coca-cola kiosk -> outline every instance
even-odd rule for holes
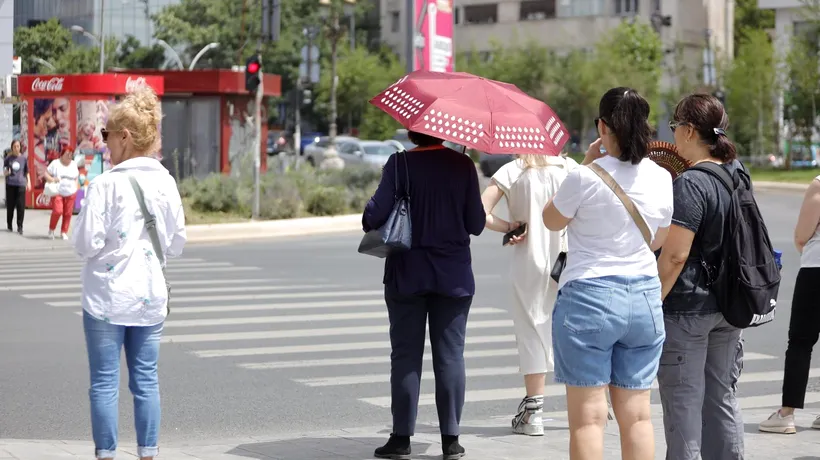
[[[85,191],[89,182],[95,177],[111,167],[108,149],[102,139],[100,132],[108,120],[109,103],[113,102],[142,85],[150,86],[161,96],[164,91],[164,78],[159,76],[120,74],[86,74],[82,75],[21,75],[18,79],[20,98],[20,136],[23,154],[27,154],[31,173],[32,189],[27,195],[26,206],[45,210],[51,207],[51,198],[43,195],[43,174],[50,162],[59,158],[66,151],[71,152],[80,169],[80,188],[75,206],[75,212],[81,208]]]

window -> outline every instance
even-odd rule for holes
[[[639,0],[614,0],[615,4],[615,15],[634,15],[638,13],[638,8]]]
[[[400,12],[396,11],[392,11],[394,12],[390,12],[390,28],[392,33],[398,33],[400,30]]]
[[[595,16],[604,15],[604,0],[558,0],[556,15],[558,17],[574,17]]]
[[[556,17],[556,9],[555,0],[525,0],[520,3],[520,15],[519,19],[522,21],[537,20],[543,20]]]
[[[498,22],[498,4],[484,4],[482,5],[470,5],[464,7],[464,22],[467,24],[490,24]]]

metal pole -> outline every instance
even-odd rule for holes
[[[355,12],[352,11],[350,15],[349,21],[350,31],[350,42],[351,54],[355,52],[356,45],[355,28]],[[347,123],[349,132],[352,136],[353,118],[353,114],[352,109],[348,111],[348,121]]]
[[[303,98],[303,92],[301,78],[300,76],[297,80],[294,120],[295,127],[294,128],[294,134],[293,138],[294,142],[294,152],[297,159],[301,154],[301,105]]]
[[[334,10],[332,14],[331,59],[331,81],[330,96],[331,114],[330,112],[329,138],[330,144],[335,152],[335,139],[337,135],[337,120],[338,116],[337,109],[337,68],[339,32],[340,28],[339,19],[339,12]]]
[[[415,0],[405,0],[406,19],[405,23],[406,31],[405,38],[406,68],[408,74],[415,70],[415,31]]]
[[[263,73],[260,65],[259,77],[260,81],[255,96],[255,116],[254,114],[256,134],[254,145],[254,190],[253,213],[253,218],[258,219],[260,215],[260,190],[262,134],[262,105],[264,81]],[[260,56],[260,64],[261,62],[261,37],[257,44],[257,52]]]
[[[104,18],[105,0],[100,0],[100,20],[99,43],[100,41],[99,73],[102,74],[105,72],[105,51]]]

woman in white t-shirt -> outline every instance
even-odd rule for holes
[[[514,246],[510,275],[514,294],[511,308],[519,353],[520,371],[524,376],[526,394],[512,420],[513,433],[535,436],[544,435],[542,416],[545,373],[553,370],[553,359],[551,329],[551,314],[557,294],[557,284],[549,278],[552,266],[567,241],[562,241],[562,232],[551,232],[540,223],[543,208],[558,189],[569,171],[577,167],[578,163],[569,158],[538,155],[522,155],[498,170],[482,195],[482,199],[487,217],[486,228],[503,233],[509,232],[524,224],[528,224],[523,234],[510,240],[509,244]],[[509,222],[495,216],[491,213],[502,197],[506,197],[510,218]]]
[[[608,387],[620,432],[623,458],[654,459],[654,434],[650,414],[650,389],[656,374],[665,336],[660,284],[654,251],[662,246],[671,223],[673,200],[671,175],[647,157],[652,130],[648,123],[649,103],[633,89],[621,87],[610,90],[601,98],[596,126],[601,138],[592,143],[581,166],[571,171],[552,200],[543,210],[543,222],[552,232],[568,228],[569,246],[565,267],[560,277],[558,296],[553,314],[553,340],[556,382],[565,383],[570,426],[570,456],[575,460],[602,459],[604,430],[608,413],[606,394]],[[606,149],[605,155],[600,152],[601,143]]]
[[[76,164],[73,160],[73,152],[67,149],[63,151],[60,158],[52,161],[47,168],[44,174],[46,182],[54,183],[58,183],[57,195],[52,198],[52,212],[49,227],[49,237],[54,238],[58,222],[62,216],[61,235],[63,240],[67,240],[69,227],[75,204],[76,195],[79,187],[79,170]]]

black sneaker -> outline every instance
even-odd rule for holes
[[[465,456],[465,449],[459,444],[458,436],[442,435],[442,444],[443,460],[453,460],[460,459]]]
[[[23,235],[23,230],[22,228],[18,228],[17,233],[21,235]]]
[[[396,460],[409,460],[411,457],[410,436],[399,436],[391,434],[389,439],[385,445],[376,449],[373,455],[377,458]]]

